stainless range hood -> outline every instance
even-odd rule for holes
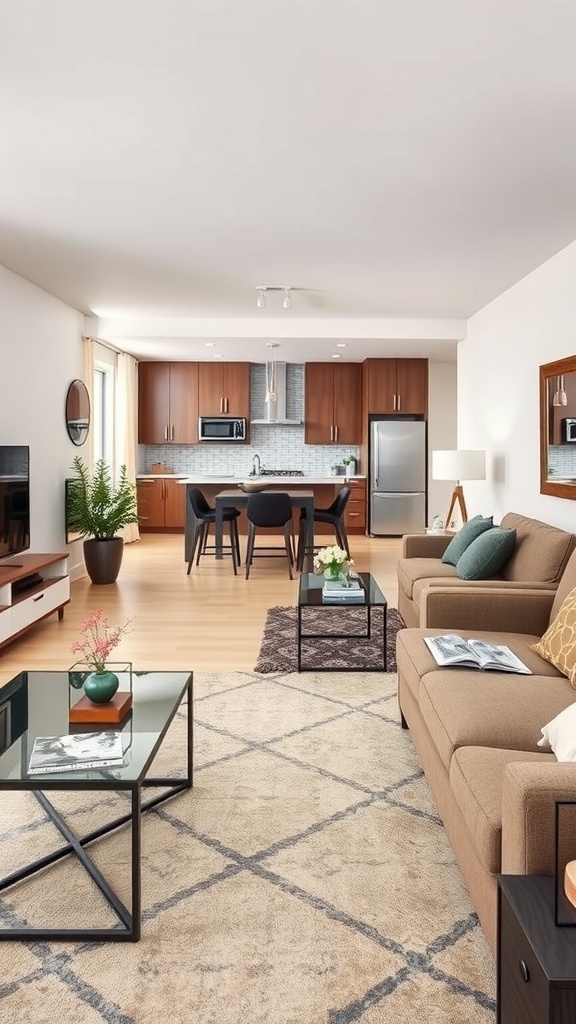
[[[287,406],[287,364],[283,362],[274,362],[275,380],[275,400],[265,401],[265,417],[251,419],[251,424],[282,425],[301,425],[302,419],[289,419],[286,414]],[[266,375],[268,368],[265,364],[262,368],[265,391],[268,391]]]

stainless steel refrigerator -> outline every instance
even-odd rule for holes
[[[369,532],[373,535],[400,535],[424,530],[426,520],[426,425],[424,421],[393,419],[371,420],[370,429],[369,515]]]

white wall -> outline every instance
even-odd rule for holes
[[[572,500],[540,495],[539,445],[539,365],[576,353],[576,246],[574,242],[491,303],[469,320],[467,340],[458,345],[458,446],[462,448],[485,448],[488,456],[488,481],[463,483],[469,515],[494,513],[497,521],[505,511],[517,511],[574,532],[576,521],[576,505]]]
[[[455,362],[444,362],[429,360],[429,407],[428,430],[428,525],[431,526],[434,515],[440,515],[444,521],[448,510],[454,486],[453,482],[431,480],[432,451],[437,450],[451,450],[456,448],[457,426],[457,398],[456,394],[457,376],[457,367]]]
[[[83,565],[82,544],[76,543],[67,548],[65,541],[64,516],[64,479],[69,476],[72,458],[83,450],[74,446],[68,437],[65,424],[65,403],[68,386],[74,378],[83,378],[82,316],[75,310],[4,268],[0,267],[0,341],[2,356],[0,367],[0,443],[30,445],[31,520],[31,552],[70,551],[70,570],[76,565]]]

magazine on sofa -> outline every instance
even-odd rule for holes
[[[61,736],[42,736],[36,737],[30,759],[28,770],[28,774],[48,774],[60,772],[82,771],[95,768],[115,767],[123,765],[122,739],[120,731],[107,731]]]
[[[532,674],[530,669],[516,656],[508,646],[495,644],[487,641],[476,639],[466,640],[452,633],[433,637],[425,637],[424,640],[438,664],[442,666],[451,666],[481,669],[485,670]]]

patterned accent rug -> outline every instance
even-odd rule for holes
[[[0,1019],[27,1024],[56,1021],[60,1024],[317,1024],[415,1024],[494,1024],[494,966],[408,735],[399,728],[395,676],[374,673],[259,676],[249,673],[195,674],[195,787],[144,816],[142,829],[143,927],[140,943],[3,943],[0,988]],[[109,925],[110,913],[75,860],[67,859],[2,894],[0,924]],[[59,838],[30,793],[3,793],[0,807],[3,875],[60,844]],[[53,791],[51,796],[78,833],[98,825],[126,807],[127,797],[94,791],[73,795]],[[129,837],[124,828],[89,847],[99,867],[129,904]],[[182,772],[185,709],[174,719],[154,768],[164,772]]]
[[[351,608],[318,611],[312,607],[303,610],[304,631],[326,634],[322,639],[302,640],[302,663],[308,671],[326,667],[336,671],[360,664],[366,668],[382,668],[382,610],[378,608],[372,610],[372,637],[369,641],[335,638],[330,634],[349,631],[359,633],[365,630],[366,614],[365,609]],[[254,670],[259,673],[292,672],[297,671],[297,607],[276,606],[268,610],[258,660]],[[396,633],[405,625],[397,609],[387,607],[387,667],[389,672],[396,672]],[[343,616],[347,621],[343,627]]]

